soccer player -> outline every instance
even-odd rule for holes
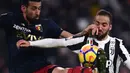
[[[73,47],[77,48],[78,51],[83,45],[88,43],[89,40],[91,45],[92,44],[99,46],[98,47],[103,49],[106,53],[107,58],[106,67],[106,72],[109,73],[118,73],[119,71],[119,67],[122,61],[124,64],[125,66],[126,64],[126,68],[127,66],[129,70],[130,68],[130,54],[126,48],[124,42],[123,44],[123,40],[120,39],[115,37],[110,36],[109,33],[112,28],[112,17],[111,13],[105,10],[99,10],[96,15],[94,19],[93,24],[89,25],[85,30],[88,34],[90,32],[91,35],[88,38],[86,35],[85,39],[83,36],[82,39],[84,39],[84,42],[80,43],[81,46],[74,45]],[[27,42],[23,42],[23,43],[21,42],[19,43],[22,43],[21,45],[23,44],[22,48],[24,45],[24,47],[31,46],[40,46],[38,47],[42,46],[36,43],[38,42],[32,42],[34,41],[30,42],[26,41]],[[41,41],[38,41],[42,43],[42,39]],[[32,43],[34,44],[31,44]]]
[[[91,73],[91,68],[84,68],[80,67],[65,69],[61,67],[58,67],[54,65],[51,65],[51,63],[47,61],[46,57],[44,51],[45,53],[44,49],[36,47],[29,47],[25,49],[24,47],[17,48],[16,43],[17,41],[21,39],[29,41],[33,41],[38,40],[45,38],[59,38],[60,36],[64,37],[68,37],[73,35],[72,34],[66,31],[61,29],[56,23],[51,20],[47,19],[40,18],[41,0],[25,0],[21,1],[21,14],[17,13],[18,14],[11,12],[2,14],[0,17],[0,28],[2,28],[5,30],[6,34],[8,47],[9,55],[9,72],[12,73]],[[81,34],[86,32],[85,31],[81,32],[83,33],[76,34],[79,35],[83,35]]]

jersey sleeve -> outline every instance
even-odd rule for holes
[[[122,40],[119,40],[120,44],[119,43],[120,50],[119,55],[123,60],[125,65],[130,69],[130,54],[126,48]]]
[[[65,38],[61,39],[56,39],[48,38],[40,40],[34,41],[29,41],[31,46],[34,46],[44,48],[52,48],[65,47],[78,44],[79,43],[83,42],[84,38],[84,35],[83,37],[79,37],[70,39]]]

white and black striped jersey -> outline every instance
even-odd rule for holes
[[[72,46],[68,47],[75,51],[79,51],[79,50],[83,45],[87,44],[87,41],[93,41],[91,43],[98,46],[100,48],[104,49],[104,50],[106,53],[107,58],[106,67],[107,73],[118,73],[119,71],[119,67],[121,63],[121,62],[125,62],[123,63],[127,65],[126,66],[130,69],[130,55],[126,48],[125,47],[122,40],[117,38],[108,36],[108,38],[102,41],[98,41],[97,39],[88,37],[85,38],[83,43],[81,43],[78,45],[77,45]]]

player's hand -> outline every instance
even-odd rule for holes
[[[97,35],[98,35],[98,29],[96,25],[94,24],[92,24],[90,25],[82,31],[82,34],[87,36],[92,35],[92,36]]]
[[[19,40],[16,44],[17,48],[24,47],[29,47],[30,46],[30,42],[23,40]]]

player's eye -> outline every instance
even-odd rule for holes
[[[97,21],[96,20],[94,24],[98,25],[101,24]]]
[[[36,10],[36,8],[34,7],[30,8],[33,10]]]
[[[107,23],[102,23],[103,27],[106,27],[107,25]]]
[[[34,6],[30,8],[32,9],[33,10],[39,9],[38,8]]]
[[[39,8],[38,6],[38,10],[41,10],[41,5]]]

